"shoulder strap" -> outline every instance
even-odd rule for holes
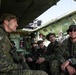
[[[6,35],[6,37],[7,39],[12,47],[13,47],[13,45],[10,41]],[[1,24],[0,28],[6,33],[6,32]]]
[[[10,41],[6,35],[8,41],[13,48],[14,46]]]

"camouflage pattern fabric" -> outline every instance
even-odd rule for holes
[[[49,55],[45,57],[46,61],[49,62],[50,69],[51,75],[61,75],[60,68],[61,63],[60,58],[61,60],[61,55],[58,53],[62,52],[60,51],[61,45],[59,42],[55,41],[54,43],[50,43],[47,48],[48,54]]]
[[[16,71],[11,71],[7,73],[0,73],[0,75],[48,75],[46,72],[38,70],[20,70]]]
[[[50,63],[50,69],[51,75],[61,75],[60,72],[60,68],[59,70],[60,66],[59,61],[55,59],[56,60],[52,60]]]
[[[47,54],[47,49],[44,45],[44,48],[39,48],[37,51],[36,56],[37,54],[37,59],[41,57],[45,57]],[[48,64],[45,60],[43,63],[37,64],[37,69],[47,71],[48,70],[47,65]]]
[[[63,63],[69,59],[71,60],[70,66],[74,67],[76,70],[76,42],[74,43],[71,42],[70,38],[65,39],[62,43],[61,50],[61,51],[60,55],[61,53],[61,58],[62,58],[65,60],[63,62],[62,59],[60,59],[61,62]],[[65,75],[69,75],[69,71],[68,73],[67,68],[64,73]],[[72,75],[76,75],[76,74],[74,74]]]
[[[33,61],[29,62],[27,60],[27,62],[29,66],[32,70],[36,70],[37,69],[36,65],[37,55],[37,49],[35,48],[31,48],[31,52],[29,53],[27,59],[29,57],[33,59]]]
[[[63,42],[60,50],[61,50],[60,55],[61,53],[61,58],[63,58],[59,61],[63,62],[69,59],[71,59],[72,63],[71,61],[72,64],[76,64],[76,43],[72,43],[69,38],[67,40],[66,38]],[[61,60],[64,59],[64,61]]]
[[[57,57],[60,51],[60,49],[59,49],[61,45],[59,42],[55,41],[54,43],[50,43],[47,48],[47,52],[48,56],[45,57],[47,62],[48,61],[50,60],[50,61],[54,59],[55,59],[59,58]]]
[[[14,61],[10,53],[11,46],[7,38],[7,34],[4,30],[0,28],[0,75],[47,75],[45,72],[41,71],[25,70],[22,70],[22,66],[19,64],[14,63]]]

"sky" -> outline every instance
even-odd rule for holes
[[[37,18],[38,20],[42,20],[42,24],[46,23],[47,22],[60,16],[66,13],[75,9],[76,9],[76,1],[72,0],[60,0],[57,4],[51,7]]]

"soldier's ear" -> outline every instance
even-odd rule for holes
[[[4,20],[4,23],[8,25],[8,20]]]

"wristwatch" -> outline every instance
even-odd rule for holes
[[[67,60],[71,63],[73,61],[70,59]]]

